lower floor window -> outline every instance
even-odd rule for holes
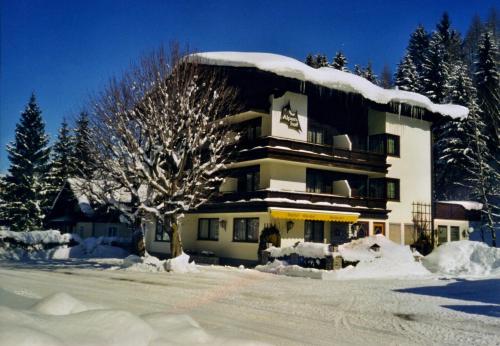
[[[324,241],[324,222],[322,221],[312,221],[306,220],[305,223],[304,236],[304,240],[307,242],[314,242],[323,243]]]
[[[460,234],[459,227],[457,226],[451,226],[450,229],[450,241],[456,241],[460,240]]]
[[[252,242],[258,242],[259,226],[259,218],[235,218],[234,220],[233,241]]]
[[[447,226],[438,226],[438,240],[439,244],[441,244],[447,242]]]
[[[117,228],[115,227],[109,227],[108,230],[108,236],[111,237],[116,237],[117,235]]]
[[[162,241],[166,242],[170,241],[170,239],[167,231],[163,224],[164,223],[158,222],[156,223],[155,240],[156,241]]]
[[[219,226],[219,219],[215,218],[200,218],[198,222],[198,239],[201,240],[218,240]]]

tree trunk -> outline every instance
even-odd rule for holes
[[[144,231],[142,228],[142,222],[141,218],[137,217],[134,223],[133,243],[132,241],[133,251],[136,255],[143,257],[146,253],[145,240],[145,236]]]
[[[171,257],[173,258],[177,257],[181,255],[183,251],[182,243],[179,228],[177,222],[175,218],[167,217],[165,217],[165,222],[164,224],[169,226],[170,232],[169,230]]]

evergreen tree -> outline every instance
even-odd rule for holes
[[[500,143],[499,139],[500,115],[499,105],[500,101],[500,93],[498,63],[498,50],[492,34],[486,31],[482,36],[478,51],[477,59],[475,63],[475,79],[478,96],[479,105],[483,112],[484,120],[486,124],[486,129],[489,139],[489,145],[492,150],[498,150]]]
[[[463,56],[472,76],[475,72],[474,67],[474,62],[476,58],[480,39],[483,31],[483,26],[480,17],[477,15],[475,15],[468,30],[466,35],[462,46]]]
[[[331,67],[336,68],[334,69],[340,70],[344,72],[348,72],[349,71],[347,67],[348,62],[347,59],[344,54],[340,51],[338,52],[337,52],[331,65]]]
[[[8,173],[4,180],[5,188],[3,195],[5,206],[5,216],[12,230],[19,231],[27,231],[41,228],[44,216],[42,209],[44,207],[45,181],[48,168],[48,162],[50,151],[48,144],[48,137],[45,133],[45,126],[42,120],[41,113],[33,93],[21,117],[20,121],[16,126],[15,140],[7,146],[8,155],[10,162]]]
[[[462,59],[462,50],[461,43],[462,41],[459,33],[455,30],[451,29],[451,22],[447,12],[445,12],[442,17],[441,21],[437,25],[436,29],[440,36],[441,40],[441,44],[444,50],[444,60],[448,63]]]
[[[354,67],[353,73],[356,75],[361,76],[363,76],[363,71],[360,67],[359,65],[355,64]]]
[[[73,157],[74,151],[73,146],[74,142],[67,123],[65,119],[64,119],[61,125],[56,143],[52,146],[52,160],[48,177],[48,185],[47,198],[49,202],[51,206],[67,179],[75,175],[75,166]]]
[[[305,63],[305,64],[311,67],[317,68],[316,67],[315,61],[314,59],[311,53],[310,53],[306,56]]]
[[[88,116],[85,112],[81,112],[76,122],[76,126],[74,130],[74,151],[73,155],[74,161],[74,171],[76,175],[82,178],[89,179],[92,177],[94,168],[94,161],[90,144],[91,131]]]
[[[380,79],[380,86],[386,89],[389,89],[393,87],[394,83],[392,76],[392,74],[389,66],[386,63],[383,68]]]
[[[315,62],[316,68],[327,67],[329,67],[328,59],[327,59],[326,55],[322,54],[317,54],[315,57]]]
[[[500,38],[500,21],[498,17],[497,12],[495,7],[494,7],[490,9],[487,20],[485,24],[486,26],[486,30],[490,32],[496,40],[498,46],[498,42]]]
[[[364,78],[375,84],[377,84],[377,77],[373,71],[371,62],[369,62],[366,68],[363,70],[362,75]]]
[[[400,62],[398,65],[397,71],[395,75],[395,85],[399,87],[402,90],[416,92],[422,89],[419,84],[419,80],[416,68],[410,55],[406,54],[404,58]]]
[[[445,52],[441,43],[443,40],[441,36],[437,31],[432,36],[427,52],[425,55],[422,70],[421,80],[422,88],[421,92],[430,98],[435,103],[442,103],[447,97],[449,89],[448,83],[449,73],[449,67],[445,60]]]
[[[415,65],[419,79],[422,74],[423,66],[425,59],[425,55],[430,43],[429,34],[425,30],[425,28],[420,24],[412,34],[411,34],[407,50],[408,54]]]

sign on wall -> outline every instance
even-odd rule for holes
[[[291,108],[290,103],[289,103],[284,106],[283,107],[281,111],[280,123],[285,123],[291,129],[293,129],[299,132],[301,132],[301,128],[300,123],[298,117],[298,111],[292,111]]]

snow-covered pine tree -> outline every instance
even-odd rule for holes
[[[475,14],[466,34],[462,46],[462,50],[465,63],[466,62],[471,75],[471,76],[475,73],[474,66],[474,61],[476,60],[477,52],[481,35],[483,31],[483,26],[480,17]]]
[[[35,95],[32,94],[28,104],[22,114],[19,122],[16,126],[15,140],[7,146],[8,155],[10,162],[8,173],[5,178],[5,189],[3,195],[6,219],[13,231],[27,231],[41,229],[44,216],[43,211],[45,199],[46,178],[50,153],[49,140],[45,132],[45,126],[41,116],[41,111],[37,105]]]
[[[323,54],[316,54],[315,57],[315,62],[316,68],[327,67],[329,67],[328,58]]]
[[[96,164],[95,179],[99,181],[99,185],[91,184],[87,188],[91,196],[95,196],[117,209],[137,227],[144,216],[153,217],[160,221],[169,232],[171,243],[171,253],[174,258],[182,253],[182,244],[178,225],[185,213],[200,206],[215,192],[222,181],[221,171],[230,157],[238,136],[224,121],[227,114],[234,114],[238,109],[234,90],[226,86],[222,77],[213,71],[201,68],[195,55],[187,58],[173,47],[169,54],[161,49],[144,58],[120,79],[113,79],[98,99],[91,101],[92,123],[91,141]],[[115,200],[113,196],[125,193],[131,197],[128,204]]]
[[[47,178],[47,194],[48,206],[50,207],[68,178],[74,176],[75,170],[73,157],[74,149],[73,145],[74,143],[68,124],[65,119],[63,119],[56,141],[52,148],[52,158],[49,172]]]
[[[498,64],[498,49],[492,34],[487,31],[482,35],[475,64],[475,82],[478,95],[478,100],[486,126],[486,132],[489,138],[488,143],[491,150],[497,151],[500,144],[500,110],[499,106],[500,102],[500,90]],[[495,157],[498,154],[494,153]]]
[[[389,66],[386,64],[385,64],[382,71],[379,83],[380,83],[380,86],[386,89],[389,89],[393,87],[394,83],[391,70]]]
[[[440,35],[441,39],[441,44],[444,50],[444,58],[447,63],[450,64],[457,61],[462,60],[462,40],[459,33],[455,30],[451,28],[451,22],[449,16],[447,12],[445,12],[442,17],[441,21],[436,26],[437,31]]]
[[[395,75],[395,84],[399,89],[407,91],[417,92],[422,89],[419,83],[418,73],[410,55],[406,54],[404,58],[400,62],[398,65],[397,71]]]
[[[416,68],[417,74],[421,80],[421,78],[425,56],[426,52],[429,47],[430,39],[428,34],[425,29],[422,25],[418,25],[416,29],[410,36],[409,43],[407,49],[407,53],[410,57]]]
[[[331,65],[331,67],[336,68],[334,69],[340,70],[344,72],[349,72],[348,68],[347,67],[348,62],[347,59],[344,54],[340,51],[338,52],[337,52]]]
[[[315,59],[314,59],[312,54],[310,52],[306,57],[305,61],[304,61],[306,65],[310,66],[311,67],[315,68],[317,67],[315,63]]]
[[[74,175],[81,178],[88,179],[92,178],[94,167],[94,159],[92,155],[91,144],[90,140],[91,132],[88,115],[86,112],[81,112],[76,120],[74,130],[73,128],[74,136],[74,141],[72,157],[72,162]]]
[[[359,65],[355,64],[354,67],[353,72],[354,74],[359,76],[363,76],[363,71],[361,67]]]
[[[377,76],[375,74],[373,70],[371,62],[368,62],[367,67],[363,70],[362,75],[364,78],[375,84],[378,84]]]
[[[442,103],[448,95],[449,89],[448,81],[449,77],[449,66],[445,59],[445,51],[443,45],[441,44],[443,40],[441,36],[438,32],[434,32],[431,38],[430,44],[426,52],[422,66],[421,83],[422,89],[422,93],[431,99],[434,103]]]

